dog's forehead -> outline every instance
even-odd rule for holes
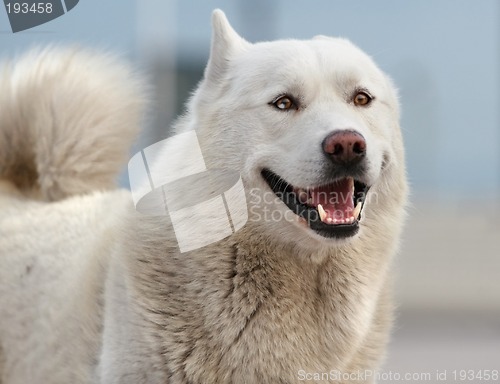
[[[354,83],[369,78],[373,80],[379,80],[384,76],[369,56],[346,39],[319,36],[309,40],[280,40],[253,44],[240,59],[238,67],[245,72],[247,76],[258,75],[264,73],[271,77],[287,79],[294,78],[298,80],[302,77],[306,80],[318,77],[333,77],[344,80],[348,79]]]

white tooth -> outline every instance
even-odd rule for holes
[[[354,180],[353,178],[349,178],[348,180],[350,188],[354,194],[355,187],[354,186]]]
[[[360,203],[359,201],[358,203],[353,211],[353,216],[356,220],[358,218],[361,211],[362,205],[361,201]]]
[[[327,215],[321,204],[318,204],[317,209],[319,213],[321,221],[323,221],[324,222]]]

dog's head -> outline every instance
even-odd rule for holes
[[[203,80],[191,101],[190,108],[194,118],[189,124],[198,131],[207,164],[212,167],[236,169],[241,172],[249,198],[250,220],[272,226],[274,232],[286,234],[287,241],[333,245],[345,243],[345,239],[354,239],[370,223],[389,221],[401,214],[406,191],[405,184],[403,145],[400,132],[397,95],[391,82],[377,67],[369,57],[347,40],[320,36],[307,41],[289,40],[251,44],[240,37],[231,27],[221,10],[213,13],[213,36],[210,59]]]

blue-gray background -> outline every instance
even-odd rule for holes
[[[400,277],[396,285],[402,313],[388,366],[398,370],[419,371],[442,368],[467,368],[500,369],[500,28],[500,2],[495,0],[379,0],[337,1],[257,0],[253,1],[179,0],[122,0],[118,1],[82,0],[73,10],[56,20],[28,31],[12,34],[5,11],[0,9],[0,57],[10,57],[33,45],[52,43],[77,43],[122,53],[149,75],[156,87],[155,96],[156,104],[141,144],[150,143],[167,135],[170,122],[180,110],[180,105],[198,79],[208,54],[210,33],[210,13],[213,8],[223,8],[235,29],[250,41],[284,38],[307,38],[319,34],[347,37],[371,55],[385,71],[391,75],[400,89],[402,108],[402,124],[407,151],[409,177],[412,184],[412,205],[397,268]]]
[[[5,11],[0,11],[0,56],[9,56],[37,43],[76,42],[121,52],[137,60],[152,60],[154,52],[175,62],[189,62],[193,65],[202,66],[207,57],[210,33],[209,17],[212,8],[219,7],[225,10],[235,28],[250,41],[280,38],[307,38],[317,34],[324,34],[348,37],[375,58],[381,67],[393,77],[400,89],[403,108],[403,125],[408,155],[409,174],[415,190],[450,196],[497,194],[500,189],[500,95],[499,91],[500,3],[494,0],[440,0],[436,1],[362,0],[350,3],[343,1],[312,1],[307,3],[295,0],[253,1],[193,1],[130,0],[112,1],[82,0],[76,8],[56,20],[28,31],[11,34]]]

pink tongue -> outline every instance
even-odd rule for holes
[[[321,204],[328,218],[340,220],[344,219],[348,219],[354,215],[352,213],[354,209],[353,202],[353,179],[344,179],[328,185],[310,189],[310,194],[312,201],[312,205],[316,207]]]

